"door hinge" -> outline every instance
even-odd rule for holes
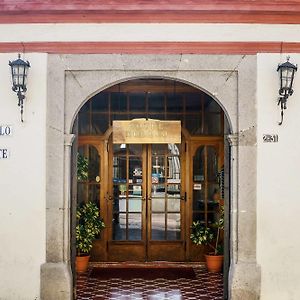
[[[187,198],[187,194],[185,191],[184,195],[181,196],[181,200],[185,201],[186,203]]]
[[[185,147],[184,148],[185,150],[183,151],[187,152],[187,143],[185,141]]]

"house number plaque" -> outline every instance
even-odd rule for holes
[[[263,137],[263,142],[266,143],[274,143],[278,142],[278,135],[276,134],[264,134]]]

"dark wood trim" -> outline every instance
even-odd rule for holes
[[[6,23],[10,24],[17,23],[123,23],[121,22],[132,23],[136,22],[143,23],[151,23],[155,22],[164,23],[176,22],[177,23],[191,23],[195,22],[200,23],[259,23],[282,24],[300,24],[300,0],[287,0],[283,1],[277,0],[269,1],[271,0],[212,0],[208,1],[200,0],[170,0],[147,1],[135,0],[90,1],[92,0],[80,1],[69,0],[61,1],[49,0],[45,1],[39,0],[33,0],[29,1],[23,0],[6,0],[0,7],[0,23]]]
[[[240,42],[26,42],[22,43],[16,42],[4,42],[0,44],[0,52],[4,53],[15,52],[28,52],[35,52],[55,54],[113,54],[171,54],[245,54],[249,55],[259,53],[300,53],[300,42]]]

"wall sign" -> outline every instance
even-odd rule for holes
[[[201,190],[202,189],[202,185],[200,184],[194,184],[193,189],[196,190]]]
[[[8,159],[10,155],[10,153],[8,149],[6,148],[0,148],[0,160],[3,159]]]
[[[0,125],[0,136],[11,136],[12,134],[12,126],[8,125]]]
[[[144,119],[134,119],[130,121],[113,121],[113,143],[116,144],[154,144],[177,143],[181,143],[181,121],[164,121],[142,118]]]
[[[263,137],[263,142],[265,143],[269,143],[274,142],[272,143],[278,142],[278,135],[276,134],[264,134]]]

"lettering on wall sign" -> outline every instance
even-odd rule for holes
[[[150,119],[134,119],[130,121],[113,121],[113,144],[156,144],[177,143],[181,143],[181,122],[173,120],[171,121],[165,121]]]
[[[270,143],[274,142],[272,143],[278,142],[278,135],[276,134],[264,134],[263,137],[263,142],[266,143]]]
[[[3,136],[11,136],[12,134],[12,126],[8,125],[0,125],[0,137]]]
[[[10,155],[10,153],[8,149],[6,148],[0,148],[0,160],[3,159],[8,159]]]

